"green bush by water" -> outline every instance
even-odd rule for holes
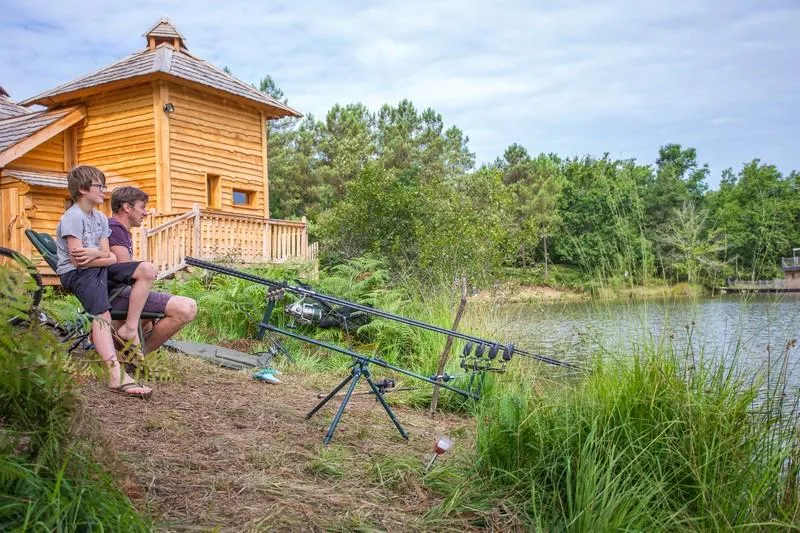
[[[714,531],[745,527],[755,530],[788,528],[799,523],[800,511],[797,495],[797,413],[780,404],[780,391],[764,400],[762,382],[723,368],[700,363],[693,370],[685,370],[682,358],[664,351],[652,350],[636,354],[626,363],[597,361],[591,374],[575,383],[557,382],[536,393],[527,380],[486,398],[480,408],[476,460],[460,472],[462,482],[449,489],[450,497],[431,517],[486,508],[476,521],[489,520],[490,510],[502,501],[508,516],[516,516],[517,523],[528,528],[547,531],[674,531],[679,530]]]

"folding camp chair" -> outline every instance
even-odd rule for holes
[[[44,232],[37,232],[28,228],[25,232],[26,236],[54,272],[56,271],[57,261],[57,252],[56,243],[50,235]],[[91,331],[89,327],[89,331],[76,332],[75,341],[69,350],[70,352],[76,348],[90,335]],[[163,313],[141,312],[141,319],[157,321],[165,316]],[[112,320],[125,320],[127,317],[127,310],[110,310]],[[113,301],[125,287],[121,287],[114,290],[109,296],[109,302]],[[145,338],[141,320],[139,326],[139,337],[143,342]]]

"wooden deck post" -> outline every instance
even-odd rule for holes
[[[301,235],[301,243],[300,256],[304,261],[308,261],[308,228],[307,219],[304,215],[301,220],[304,224]]]
[[[148,228],[143,225],[140,229],[140,257],[142,261],[150,261],[148,250]]]
[[[200,207],[198,203],[193,204],[192,212],[194,213],[193,224],[192,253],[193,257],[201,258],[203,257],[201,245],[201,214]]]

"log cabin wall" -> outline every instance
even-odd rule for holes
[[[56,228],[61,217],[67,208],[72,203],[67,189],[61,189],[41,187],[31,187],[29,192],[26,196],[32,207],[27,216],[31,228],[40,232],[45,231],[55,238]]]
[[[22,185],[18,181],[5,178],[0,178],[0,215],[2,215],[2,227],[0,227],[0,246],[22,251],[24,252],[20,238],[20,232],[17,228],[22,227],[19,217],[20,213],[20,189]]]
[[[78,164],[96,166],[105,172],[109,191],[106,196],[110,199],[110,191],[121,184],[139,187],[151,197],[152,206],[157,202],[154,106],[152,85],[146,84],[89,97],[85,101],[87,116],[83,125],[78,129],[77,138]]]
[[[266,187],[263,132],[261,115],[258,110],[227,101],[223,97],[168,83],[168,98],[175,108],[168,116],[172,212],[185,212],[191,210],[194,202],[204,207],[219,209],[226,212],[247,215],[266,216],[265,191]],[[239,203],[245,197],[247,203],[234,204],[234,190]],[[218,187],[217,191],[207,189],[209,185]]]
[[[65,170],[64,165],[64,133],[60,133],[9,164],[7,168],[24,169],[55,172],[62,172]]]

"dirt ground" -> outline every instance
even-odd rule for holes
[[[563,291],[546,286],[521,286],[514,284],[505,284],[494,288],[481,291],[470,298],[471,301],[480,302],[491,302],[500,300],[507,303],[510,302],[516,303],[561,301],[566,300],[576,300],[585,299],[586,296],[575,292]]]
[[[95,379],[86,379],[80,386],[83,404],[77,431],[95,443],[96,459],[108,467],[137,506],[155,519],[160,531],[417,531],[470,529],[462,524],[426,524],[422,516],[442,499],[423,485],[424,465],[431,456],[434,441],[439,434],[455,435],[456,447],[462,450],[473,442],[472,421],[452,415],[438,415],[434,421],[425,411],[396,407],[395,412],[411,438],[406,444],[372,395],[352,398],[329,447],[322,446],[323,436],[339,402],[334,400],[308,421],[303,416],[319,401],[316,394],[330,390],[343,376],[282,374],[280,386],[253,381],[249,372],[222,369],[187,356],[169,356],[174,380],[152,384],[155,393],[149,402],[111,394]]]

